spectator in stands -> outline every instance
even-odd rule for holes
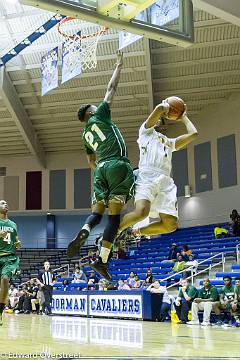
[[[234,325],[239,327],[240,325],[240,277],[237,277],[235,280],[236,284],[234,294],[234,300],[232,304],[232,314],[235,320],[235,324]]]
[[[36,305],[38,305],[38,312],[36,312],[40,315],[42,315],[43,303],[44,305],[45,300],[43,291],[40,285],[37,286],[37,291],[36,298],[32,299],[31,300],[32,310],[34,314],[36,311]]]
[[[97,284],[99,280],[94,270],[91,270],[90,275],[88,279],[88,284]]]
[[[16,314],[20,313],[24,313],[24,306],[23,308],[25,297],[25,293],[27,289],[27,285],[25,284],[23,284],[23,285],[19,287],[19,300],[17,306],[14,310]]]
[[[232,232],[234,236],[240,236],[240,216],[238,216],[236,220],[232,225]]]
[[[104,280],[103,278],[99,280],[98,285],[98,290],[101,291],[107,291],[108,289],[109,283],[105,278]]]
[[[87,283],[87,277],[83,270],[78,265],[76,268],[75,266],[75,271],[73,275],[73,278],[72,283]]]
[[[216,308],[217,320],[217,325],[222,325],[223,323],[221,317],[221,310],[232,313],[232,305],[234,305],[235,292],[235,288],[232,284],[232,278],[229,276],[224,276],[223,281],[224,279],[224,286],[221,288],[220,293],[220,303],[217,309]],[[234,317],[233,319],[234,322]]]
[[[215,228],[214,229],[214,234],[215,238],[224,238],[228,236],[228,230],[224,228],[221,224],[217,224]]]
[[[34,288],[30,282],[30,281],[22,285],[22,290],[21,288],[18,304],[15,310],[16,310],[16,313],[21,313],[30,314],[32,310],[31,301],[31,299],[35,297],[36,294],[35,293]]]
[[[176,243],[172,243],[171,247],[169,251],[168,258],[167,260],[163,260],[163,262],[176,262],[177,260],[178,255],[179,251],[178,250],[177,245]]]
[[[182,279],[181,282],[181,286],[179,290],[179,292],[174,305],[179,319],[179,323],[187,324],[188,320],[188,313],[191,308],[192,304],[192,303],[197,296],[197,290],[194,286],[190,285],[189,281],[186,279]]]
[[[176,261],[173,267],[173,272],[177,273],[178,272],[183,270],[185,266],[185,261],[183,259],[182,255],[178,255],[177,262]]]
[[[233,209],[230,215],[230,218],[233,223],[234,223],[238,220],[237,219],[240,215],[239,215],[237,210],[235,209]]]
[[[191,268],[189,271],[188,268],[193,267],[193,274],[195,274],[197,272],[198,262],[195,258],[194,260],[194,255],[192,254],[190,255],[189,256],[189,260],[186,262],[185,263],[184,269],[186,269],[186,271],[185,271],[183,276],[186,277],[192,276],[191,275]]]
[[[130,288],[133,288],[136,280],[135,279],[136,274],[132,271],[131,271],[127,280],[127,284],[128,284]]]
[[[192,303],[191,313],[192,311],[192,320],[188,322],[187,323],[187,324],[192,325],[199,325],[199,321],[198,314],[199,310],[203,310],[204,311],[203,316],[203,321],[201,325],[204,326],[209,326],[210,324],[210,319],[211,311],[218,307],[219,301],[218,303],[219,298],[218,291],[216,287],[215,286],[211,286],[210,281],[208,277],[206,277],[203,281],[203,288],[201,288],[198,294],[197,299],[196,297]]]
[[[166,318],[171,308],[171,302],[166,286],[161,286],[159,281],[157,279],[156,282],[155,280],[147,289],[147,291],[149,291],[152,293],[159,294],[163,294],[162,304],[161,307],[158,320],[161,321],[165,321]]]
[[[184,246],[183,244],[183,249],[181,250],[181,254],[183,258],[184,261],[188,261],[189,257],[190,254],[191,256],[192,252],[192,251],[186,243]]]
[[[118,282],[118,290],[131,290],[131,289],[127,283],[124,279],[119,279]]]
[[[133,286],[133,289],[136,289],[141,287],[142,283],[139,277],[139,276],[136,275],[135,278],[135,282]]]
[[[152,269],[149,268],[147,271],[146,277],[143,284],[144,287],[148,286],[153,283],[154,280],[153,277],[152,273]]]
[[[13,285],[15,284],[11,284],[9,290],[9,308],[14,309],[16,306],[19,300],[19,293],[18,289]]]
[[[95,261],[96,259],[96,253],[95,253],[91,250],[89,250],[88,253],[88,255],[80,259],[81,264],[90,264],[90,263]]]
[[[31,288],[30,293],[33,295],[30,295],[31,307],[31,311],[34,313],[36,313],[36,306],[34,307],[33,303],[38,303],[37,296],[38,291],[39,289],[37,284],[35,280],[36,279],[31,279],[30,284],[31,282]]]

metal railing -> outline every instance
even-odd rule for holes
[[[200,271],[196,272],[195,271],[196,266],[193,265],[177,273],[171,275],[161,280],[162,281],[166,281],[173,278],[177,275],[184,273],[187,271],[191,271],[191,275],[185,278],[186,279],[191,279],[192,286],[194,282],[194,278],[198,275],[204,272],[206,272],[206,270],[210,270],[213,268],[222,264],[222,272],[224,272],[225,268],[225,253],[223,252],[214,255],[198,263],[198,268],[199,266],[199,265],[203,264],[208,261],[221,256],[221,260],[219,262],[212,264]],[[175,286],[179,284],[180,280],[166,287],[168,288],[168,289]]]
[[[236,245],[236,252],[237,262],[239,265],[240,261],[240,243]]]
[[[63,270],[65,270],[65,271],[62,272],[65,273],[66,273],[66,271],[65,269],[67,268],[67,277],[69,277],[70,271],[70,266],[71,265],[68,264],[64,265],[60,267],[53,270],[53,272],[57,272]],[[59,273],[58,277],[60,275]]]

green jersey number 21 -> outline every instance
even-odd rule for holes
[[[97,150],[98,146],[99,145],[97,141],[94,142],[94,136],[92,132],[95,132],[98,136],[102,142],[106,140],[106,137],[100,129],[96,124],[93,124],[91,128],[91,131],[87,131],[84,136],[85,136],[85,139],[93,149],[95,151]]]

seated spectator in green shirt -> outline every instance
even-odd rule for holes
[[[191,309],[192,315],[192,320],[188,322],[187,323],[187,324],[192,325],[200,325],[198,315],[199,310],[204,310],[202,326],[206,326],[210,325],[210,319],[211,311],[217,307],[219,306],[219,297],[217,289],[215,286],[211,286],[210,281],[208,277],[206,277],[203,281],[203,287],[198,293],[198,297],[193,300]]]
[[[223,323],[220,316],[221,310],[225,310],[227,313],[229,310],[230,314],[231,312],[232,318],[231,322],[234,321],[232,306],[234,304],[235,290],[234,286],[232,284],[232,279],[230,276],[226,276],[223,278],[224,282],[224,286],[221,288],[220,293],[220,302],[218,308],[216,308],[216,313],[218,317],[218,321],[217,323],[218,325],[222,325]]]
[[[185,261],[183,261],[183,259],[182,255],[178,255],[177,261],[174,266],[173,269],[173,271],[177,273],[178,272],[182,271],[184,269],[185,265]]]
[[[237,277],[235,280],[236,283],[234,291],[234,300],[232,304],[232,314],[235,320],[235,326],[240,326],[240,291],[240,277]]]
[[[221,224],[217,224],[215,228],[214,229],[214,234],[215,238],[224,238],[228,236],[228,230],[223,227],[222,226]]]
[[[188,321],[188,313],[191,308],[191,307],[193,301],[197,296],[197,289],[189,283],[188,279],[182,279],[181,282],[181,287],[179,290],[179,292],[174,305],[179,319],[181,324],[182,323],[187,323]]]

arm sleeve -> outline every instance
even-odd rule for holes
[[[106,101],[102,101],[104,102],[101,102],[96,111],[95,116],[100,120],[104,122],[111,122],[111,113],[109,105]]]
[[[183,297],[182,289],[180,289],[177,297],[182,299]]]

